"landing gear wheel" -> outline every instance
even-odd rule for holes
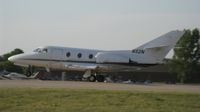
[[[29,65],[26,72],[27,77],[29,77],[33,74],[33,70],[31,65]]]
[[[92,75],[88,77],[88,80],[91,82],[95,82],[96,80],[96,76]]]
[[[97,81],[100,82],[104,82],[105,78],[103,75],[97,75],[96,78]]]

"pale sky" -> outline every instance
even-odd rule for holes
[[[51,45],[81,48],[85,48],[107,50],[130,50],[169,31],[178,29],[180,30],[198,28],[200,27],[200,0],[0,0],[0,55],[9,52],[17,47],[28,53],[39,46]]]

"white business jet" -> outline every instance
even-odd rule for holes
[[[145,67],[151,66],[163,63],[163,60],[168,53],[175,45],[180,38],[184,33],[184,31],[179,31],[175,30],[177,31],[172,31],[165,34],[155,39],[132,50],[109,51],[97,50],[86,49],[74,48],[65,47],[49,46],[40,47],[34,50],[33,52],[16,55],[9,58],[9,60],[17,65],[22,65],[20,66],[26,65],[40,67],[45,67],[47,71],[54,70],[60,70],[67,71],[71,70],[78,71],[83,71],[85,72],[83,76],[86,77],[90,81],[96,81],[96,80],[100,82],[104,81],[104,76],[101,75],[97,77],[96,73],[101,72],[125,71],[133,71],[141,69]]]

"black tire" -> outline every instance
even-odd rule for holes
[[[96,80],[96,76],[92,75],[89,77],[88,76],[88,81],[91,82],[95,82]]]
[[[102,75],[97,75],[96,78],[97,81],[100,82],[104,82],[105,81],[105,77]]]

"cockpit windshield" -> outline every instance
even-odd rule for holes
[[[42,53],[47,53],[48,51],[48,49],[46,48],[38,48],[34,50],[33,51],[33,52]]]
[[[35,52],[39,52],[37,53],[41,52],[41,49],[39,48],[36,49],[32,51]]]

